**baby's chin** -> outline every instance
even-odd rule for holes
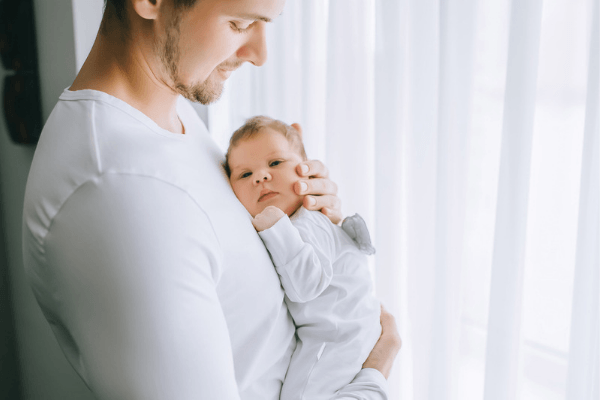
[[[304,196],[298,196],[297,200],[292,202],[288,201],[285,202],[281,201],[276,201],[279,199],[274,199],[273,201],[269,201],[261,203],[258,203],[259,207],[252,216],[254,217],[263,211],[266,207],[270,206],[274,206],[280,209],[289,216],[295,213],[302,205]]]

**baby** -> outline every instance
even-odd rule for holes
[[[299,179],[295,169],[306,157],[298,126],[293,127],[267,117],[259,116],[250,119],[232,135],[224,166],[236,196],[253,217],[252,222],[269,252],[286,294],[286,302],[297,329],[298,344],[293,354],[281,393],[281,400],[306,399],[328,399],[355,377],[380,336],[380,303],[371,295],[371,281],[365,254],[373,253],[368,238],[358,245],[345,231],[358,239],[365,236],[354,232],[358,230],[367,231],[363,220],[357,215],[345,221],[343,229],[333,223],[322,213],[302,208],[303,196],[295,195],[294,186]]]

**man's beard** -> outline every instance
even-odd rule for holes
[[[180,57],[179,43],[181,12],[174,11],[174,16],[165,30],[165,39],[164,43],[156,43],[155,47],[158,52],[161,61],[171,80],[171,84],[167,83],[172,90],[180,94],[188,100],[206,105],[217,101],[221,96],[223,89],[223,83],[215,80],[211,80],[212,74],[203,82],[190,85],[186,85],[181,82],[178,71],[178,65]]]

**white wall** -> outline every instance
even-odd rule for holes
[[[33,146],[16,145],[10,141],[2,108],[0,111],[0,181],[2,209],[6,236],[6,250],[10,273],[19,359],[23,391],[23,400],[85,400],[94,398],[85,385],[67,362],[56,342],[48,324],[42,315],[23,273],[21,247],[21,223],[22,207],[25,185],[34,150]],[[71,0],[34,0],[43,115],[44,120],[48,117],[62,90],[71,84],[75,76],[76,67],[73,18],[73,8]],[[0,65],[0,86],[2,86],[6,72]]]
[[[72,0],[73,14],[73,21],[75,36],[75,52],[76,70],[79,71],[93,45],[101,21],[103,9],[104,0]]]

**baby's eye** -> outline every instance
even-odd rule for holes
[[[240,175],[240,179],[246,178],[252,175],[252,173],[250,172],[246,172]]]
[[[273,160],[270,164],[271,168],[272,167],[276,166],[282,163],[282,161],[278,160],[274,161]]]

